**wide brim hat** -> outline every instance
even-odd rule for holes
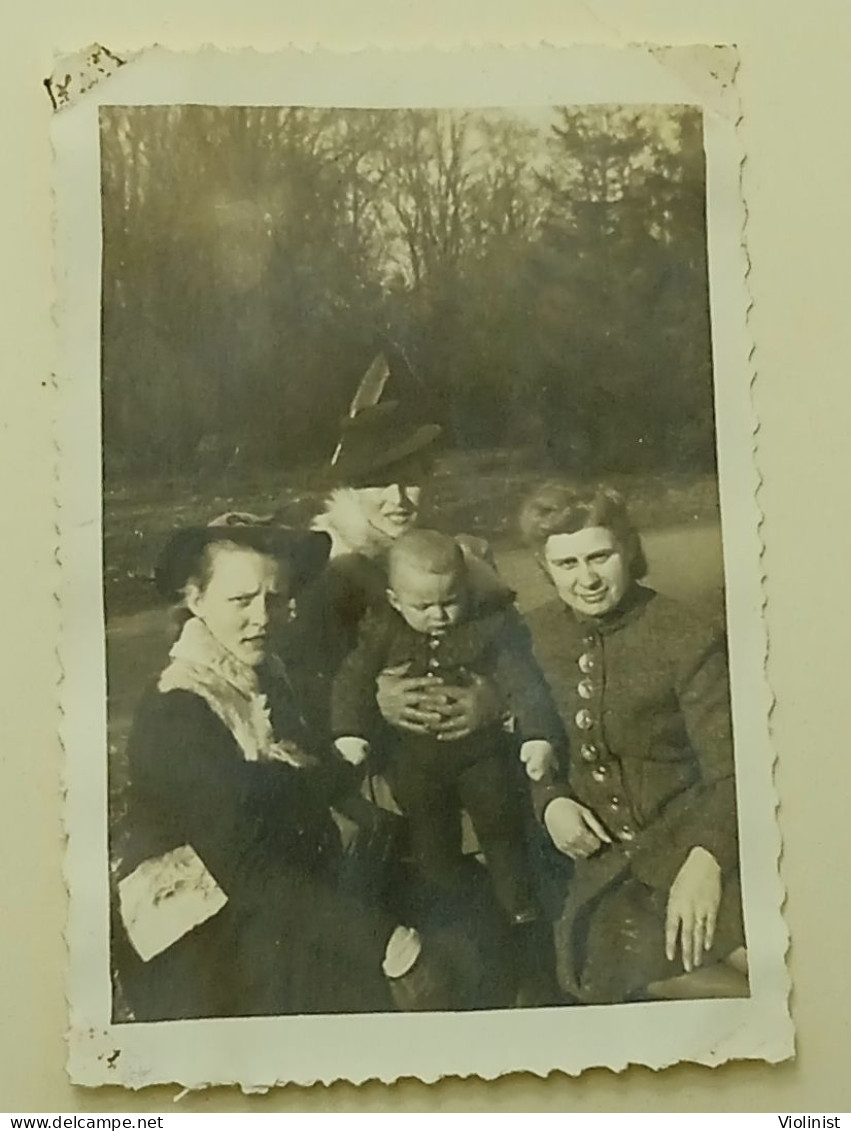
[[[340,441],[332,462],[331,476],[339,485],[379,485],[389,472],[433,453],[442,435],[442,429],[438,424],[413,422],[406,419],[397,401],[388,401],[365,409],[342,421]]]
[[[287,563],[291,571],[290,582],[291,594],[296,592],[320,573],[329,558],[331,539],[326,532],[300,530],[274,523],[270,518],[234,513],[221,516],[208,525],[187,526],[173,532],[162,549],[154,571],[154,583],[160,595],[170,601],[178,601],[191,577],[197,572],[202,555],[207,546],[216,542],[226,542],[249,548]]]

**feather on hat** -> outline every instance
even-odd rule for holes
[[[389,400],[379,404],[392,372],[386,356],[382,351],[372,362],[358,386],[350,406],[348,415],[342,422],[340,440],[330,461],[336,483],[354,486],[367,485],[376,475],[380,481],[394,465],[402,464],[423,455],[434,446],[442,434],[441,426],[433,423],[412,424],[405,419],[398,401]]]

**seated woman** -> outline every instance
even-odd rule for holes
[[[369,610],[386,604],[388,551],[401,536],[418,525],[423,488],[430,479],[441,428],[433,424],[411,424],[397,402],[389,401],[363,409],[345,422],[332,474],[334,486],[312,528],[331,537],[330,562],[318,585],[309,587],[302,619],[305,637],[302,647],[312,652],[314,669],[330,694],[330,684],[345,657],[356,647],[361,622]],[[379,681],[378,702],[387,723],[420,735],[438,730],[450,739],[464,738],[501,715],[501,700],[487,681],[471,681],[467,686],[442,686],[438,694],[434,682],[398,670],[386,672]],[[456,536],[470,570],[483,578],[485,584],[497,582],[490,565],[488,544],[473,535]]]
[[[414,424],[400,403],[389,401],[364,408],[345,421],[333,469],[334,488],[312,526],[332,537],[329,565],[315,584],[307,588],[290,638],[309,672],[318,712],[327,714],[334,677],[357,645],[360,628],[377,611],[387,607],[388,559],[394,544],[419,525],[421,501],[433,469],[440,429],[436,424]],[[406,853],[398,850],[388,867],[388,898],[403,918],[420,924],[442,947],[454,972],[453,1008],[496,1006],[512,997],[504,982],[504,952],[509,949],[500,934],[502,916],[472,857],[477,844],[469,820],[465,820],[463,867],[453,870],[459,882],[452,891],[443,887],[439,901],[418,888],[405,868],[394,875],[394,865]],[[377,678],[377,705],[385,724],[416,742],[435,736],[448,743],[469,742],[476,733],[501,723],[505,703],[493,680],[474,672],[465,680],[429,677],[405,664],[388,666]],[[486,542],[471,535],[456,535],[467,573],[478,591],[512,596],[493,570]],[[379,763],[367,776],[365,791],[381,807],[398,814],[401,808]],[[528,635],[515,613],[518,641]],[[520,774],[517,789],[525,790]]]
[[[559,598],[528,616],[539,660],[553,690],[571,740],[570,765],[557,780],[537,787],[536,808],[555,847],[575,862],[556,927],[556,957],[561,988],[581,1002],[602,1003],[649,997],[739,996],[748,994],[738,868],[735,782],[725,638],[721,624],[640,584],[647,570],[641,543],[621,496],[611,489],[579,490],[561,483],[548,483],[528,500],[521,513],[521,530]]]
[[[179,604],[184,624],[166,667],[139,706],[129,744],[129,783],[118,876],[119,919],[113,948],[120,988],[134,1020],[297,1013],[440,1007],[443,1003],[425,972],[418,935],[375,909],[343,896],[337,879],[342,850],[330,807],[345,771],[303,715],[299,690],[268,645],[274,613],[323,567],[329,551],[329,537],[240,521],[235,524],[182,529],[169,540],[155,574],[160,593]]]

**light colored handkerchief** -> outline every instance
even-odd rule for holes
[[[191,845],[183,845],[163,855],[144,861],[118,884],[120,914],[131,943],[145,963],[172,945],[193,929],[219,912],[227,902],[227,897]]]

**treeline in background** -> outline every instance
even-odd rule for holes
[[[103,327],[102,364],[105,474],[108,484],[259,469],[278,472],[328,461],[355,385],[379,348],[387,351],[404,395],[418,413],[444,424],[450,449],[471,454],[483,449],[515,449],[570,474],[711,472],[715,464],[705,225],[705,175],[700,112],[688,107],[567,107],[537,112],[319,109],[264,107],[105,107],[101,112],[103,227]]]

